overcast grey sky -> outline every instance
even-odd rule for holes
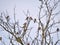
[[[0,0],[0,12],[5,11],[7,10],[9,14],[9,15],[13,16],[13,11],[15,10],[13,10],[16,5],[16,13],[17,17],[16,15],[17,19],[21,19],[25,17],[21,17],[24,16],[23,10],[24,11],[26,12],[28,9],[30,12],[31,17],[33,14],[34,16],[32,17],[37,17],[38,13],[39,1],[40,0]],[[33,13],[32,14],[32,12],[33,12]],[[23,20],[22,21],[23,23]]]
[[[23,11],[27,12],[25,11],[29,10],[30,12],[30,16],[37,17],[38,13],[39,1],[37,0],[0,0],[0,13],[4,11],[5,13],[7,9],[8,12],[10,16],[11,15],[10,19],[11,18],[13,17],[13,16],[14,11],[13,13],[14,9],[15,5],[16,7],[16,15],[17,19],[19,19],[21,26],[23,23],[21,22],[24,22],[25,15],[24,15]],[[8,38],[7,37],[8,33],[4,32],[6,31],[2,32],[1,30],[0,35],[0,36]],[[4,39],[6,43],[7,42],[6,44],[10,41],[6,41],[9,39],[7,39],[3,38],[3,41]],[[0,43],[0,45],[2,45],[2,43]],[[35,33],[31,34],[34,36],[33,34]],[[33,26],[35,26],[34,24]],[[34,28],[34,30],[35,30],[35,29]],[[5,34],[6,34],[6,35],[5,36]]]
[[[0,13],[7,10],[9,14],[9,16],[10,14],[12,19],[13,13],[14,10],[13,10],[16,5],[16,15],[17,19],[21,20],[20,22],[21,26],[23,21],[24,23],[24,18],[25,16],[23,12],[24,10],[26,12],[28,9],[30,12],[30,16],[37,17],[39,9],[38,8],[40,3],[39,0],[0,0]],[[3,32],[1,33],[0,34],[2,35],[5,35],[6,34],[4,31],[4,34],[2,34]],[[59,17],[60,17],[59,15],[57,19],[60,19]],[[33,26],[34,26],[34,25],[33,24]],[[6,42],[6,39],[5,40]],[[0,44],[1,45],[1,42]]]
[[[7,9],[7,10],[11,12],[11,9],[12,11],[15,6],[16,6],[17,11],[15,12],[19,11],[18,12],[29,9],[31,11],[32,9],[32,12],[35,12],[37,9],[39,5],[39,1],[37,0],[0,0],[0,11],[3,11]]]

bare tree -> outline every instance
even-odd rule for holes
[[[4,31],[8,32],[9,36],[8,37],[9,40],[11,45],[21,45],[19,44],[24,45],[59,45],[60,41],[59,33],[60,35],[59,31],[60,33],[60,28],[59,30],[60,26],[59,28],[60,22],[57,18],[56,20],[56,17],[59,16],[60,10],[59,11],[60,0],[39,0],[40,4],[41,5],[37,8],[39,8],[38,17],[39,18],[32,18],[29,14],[29,10],[27,10],[27,14],[25,13],[24,13],[26,17],[26,19],[24,20],[26,20],[23,25],[24,26],[20,26],[18,21],[16,21],[15,12],[15,7],[14,10],[14,22],[10,22],[11,18],[10,20],[10,14],[9,16],[7,10],[6,13],[8,14],[5,14],[5,12],[2,12],[0,15],[0,29],[1,27],[3,32]],[[29,35],[33,32],[31,31],[35,29],[32,29],[36,27],[30,27],[28,26],[32,25],[32,22],[31,21],[35,22],[33,24],[37,24],[36,29],[37,27],[36,32],[34,38],[33,38],[32,34],[31,36]],[[0,41],[1,40],[4,38],[0,37]],[[19,42],[17,44],[13,43],[15,42]],[[32,42],[27,42],[30,40]],[[6,44],[4,43],[3,43],[4,45]],[[56,39],[54,38],[57,37]],[[54,35],[55,33],[55,37]],[[31,23],[31,24],[30,25],[30,23]],[[55,39],[55,40],[54,41],[54,39]],[[3,41],[2,40],[2,42],[3,42]]]

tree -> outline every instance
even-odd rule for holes
[[[18,21],[17,22],[15,17],[15,8],[14,8],[14,22],[10,22],[10,15],[7,14],[6,16],[4,12],[3,12],[0,14],[0,28],[2,28],[2,31],[5,31],[8,32],[9,36],[8,36],[9,42],[11,45],[56,45],[59,44],[60,41],[60,39],[59,39],[60,37],[59,37],[59,31],[60,31],[59,26],[60,25],[60,21],[56,19],[57,16],[59,16],[60,10],[58,10],[59,8],[58,8],[60,3],[60,0],[41,0],[41,1],[39,1],[40,2],[40,7],[39,7],[39,14],[38,14],[38,19],[37,18],[33,18],[31,16],[28,16],[28,14],[27,15],[25,14],[26,15],[26,19],[25,20],[26,20],[26,22],[24,22],[23,26],[20,26]],[[37,26],[36,26],[37,29],[36,29],[36,33],[35,33],[36,35],[34,36],[34,38],[32,39],[33,36],[30,36],[31,30],[35,30],[33,29],[34,27],[31,27],[29,28],[30,25],[33,25],[29,23],[33,23],[31,21],[35,22],[33,24],[37,24]],[[57,34],[57,36],[56,36],[57,38],[55,39],[55,36],[52,35]],[[4,38],[0,37],[0,40],[2,40]],[[29,10],[26,12],[29,13]],[[15,44],[15,42],[19,42]],[[31,42],[28,42],[28,41],[31,41]],[[5,44],[4,42],[3,44]],[[44,13],[43,12],[44,12]],[[55,39],[55,40],[54,39]]]

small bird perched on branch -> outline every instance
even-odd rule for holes
[[[26,17],[26,20],[30,19],[28,18],[30,17]]]
[[[23,28],[26,28],[27,24],[26,21],[23,25]]]
[[[9,21],[9,16],[6,16],[6,20]]]
[[[57,33],[59,30],[59,28],[57,28]]]
[[[2,37],[0,37],[0,40],[2,40]]]
[[[40,28],[42,27],[38,27],[38,30],[42,29]]]
[[[34,24],[36,21],[36,17],[34,20]]]

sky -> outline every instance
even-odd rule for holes
[[[9,14],[11,19],[13,18],[13,14],[14,14],[14,7],[16,10],[15,10],[15,13],[16,13],[16,20],[20,21],[20,25],[22,25],[24,21],[25,18],[25,15],[24,12],[26,13],[28,9],[30,13],[30,16],[33,16],[34,18],[36,18],[39,12],[38,6],[39,7],[40,4],[39,0],[0,0],[0,13],[3,12],[3,11],[6,12],[6,9],[9,15]],[[8,41],[6,39],[3,39],[3,40]],[[0,34],[4,35],[4,34],[2,34],[3,32],[1,33]],[[55,19],[59,19],[59,15],[58,18]],[[34,31],[35,29],[33,29]],[[0,45],[2,44],[0,43]],[[35,25],[32,25],[35,26]],[[23,11],[25,11],[23,12]],[[13,20],[12,21],[13,21]],[[5,32],[4,33],[5,33]],[[7,33],[8,34],[8,33]],[[34,33],[33,34],[34,34]],[[34,36],[34,35],[33,36]]]
[[[11,20],[12,18],[12,23],[13,21],[12,17],[13,19],[14,9],[15,7],[16,20],[18,20],[20,23],[21,26],[23,24],[25,20],[24,21],[25,17],[24,11],[26,14],[28,9],[30,13],[30,16],[32,16],[36,18],[38,14],[39,9],[38,11],[39,3],[39,1],[37,0],[0,0],[0,14],[2,12],[6,12],[7,11],[10,16]],[[8,40],[7,36],[9,34],[5,32],[7,31],[2,32],[2,30],[0,34],[2,34],[0,36],[5,37],[4,39],[3,37],[3,41],[8,42],[6,44],[10,42],[6,40]],[[34,36],[33,34],[35,33],[30,34]],[[2,45],[1,41],[0,44],[1,45]],[[35,26],[34,24],[33,26]],[[6,37],[7,39],[5,39]],[[35,29],[34,28],[34,30],[35,30]]]
[[[22,22],[21,23],[25,20],[22,20],[23,17],[24,19],[25,14],[22,12],[25,12],[26,13],[28,9],[30,13],[30,16],[34,15],[33,16],[33,17],[37,17],[38,13],[39,1],[37,0],[0,0],[0,12],[4,12],[2,11],[6,12],[7,9],[8,14],[11,15],[11,19],[13,17],[14,11],[14,7],[16,11],[15,11],[17,19],[20,20],[21,18]],[[33,13],[32,14],[32,12],[33,12]]]

